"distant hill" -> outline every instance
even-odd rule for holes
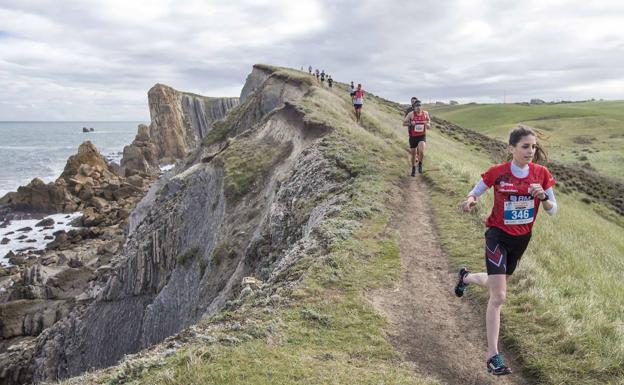
[[[451,106],[432,106],[429,111],[434,115],[454,123],[502,140],[507,140],[507,134],[514,125],[521,123],[540,130],[547,138],[550,158],[570,164],[578,164],[584,168],[593,169],[605,175],[624,179],[624,170],[621,166],[624,162],[624,101],[607,101],[605,102],[590,102],[534,105],[522,104],[475,104]]]

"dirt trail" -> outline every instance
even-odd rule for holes
[[[398,206],[391,225],[399,235],[400,252],[403,269],[401,280],[395,289],[373,292],[369,296],[376,308],[383,312],[389,321],[386,333],[388,340],[411,361],[415,363],[417,372],[423,375],[434,377],[446,384],[529,384],[534,383],[524,375],[518,363],[514,362],[511,354],[503,349],[507,362],[514,371],[513,375],[497,377],[487,373],[485,366],[486,343],[484,310],[476,310],[472,301],[454,296],[453,289],[456,275],[440,246],[432,220],[428,187],[420,177],[410,178],[404,185],[403,200]]]

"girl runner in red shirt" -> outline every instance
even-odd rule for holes
[[[545,153],[539,145],[534,131],[527,127],[519,126],[511,131],[509,139],[509,147],[512,157],[512,161],[493,166],[483,174],[481,179],[469,194],[466,200],[460,206],[467,213],[474,207],[478,198],[490,187],[494,187],[494,203],[491,214],[486,221],[487,230],[485,234],[485,260],[487,273],[473,273],[464,267],[460,269],[458,281],[454,290],[458,298],[462,296],[467,286],[472,283],[489,288],[489,298],[486,314],[486,325],[488,349],[486,359],[487,370],[494,375],[504,375],[513,372],[505,364],[502,356],[498,350],[498,341],[500,325],[500,310],[506,298],[506,288],[507,278],[513,273],[531,238],[531,230],[541,204],[550,215],[554,215],[557,208],[553,188],[555,181],[547,168],[535,163],[545,158]]]

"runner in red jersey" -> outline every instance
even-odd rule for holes
[[[352,99],[353,97],[353,103],[355,111],[356,117],[357,122],[359,122],[361,118],[361,110],[364,102],[364,98],[365,94],[361,84],[358,84],[356,89],[353,94]]]
[[[474,207],[479,196],[492,186],[494,190],[494,204],[491,213],[486,222],[487,230],[485,234],[485,260],[487,273],[472,273],[464,267],[460,269],[458,282],[455,287],[455,293],[458,297],[462,296],[468,284],[472,283],[489,288],[489,298],[486,314],[486,325],[488,349],[486,359],[487,370],[496,375],[511,374],[511,369],[505,365],[502,355],[498,352],[498,341],[500,326],[500,312],[506,298],[506,280],[514,271],[530,241],[532,227],[541,204],[550,215],[554,215],[557,209],[553,188],[555,181],[547,168],[531,161],[541,161],[545,156],[543,149],[539,146],[535,132],[528,127],[518,126],[510,133],[509,148],[512,155],[512,161],[493,166],[482,175],[482,179],[475,186],[461,206],[464,211],[468,212]]]
[[[421,109],[421,103],[417,98],[412,105],[413,111],[409,112],[404,119],[403,125],[408,127],[409,140],[411,155],[412,171],[410,176],[415,176],[416,170],[416,162],[418,165],[418,172],[423,173],[422,164],[426,142],[426,132],[430,124],[430,118],[428,112]]]

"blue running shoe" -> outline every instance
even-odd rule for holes
[[[458,276],[459,274],[459,278],[457,283],[455,287],[455,293],[457,297],[462,297],[466,288],[469,285],[466,283],[464,283],[464,279],[470,272],[467,268],[463,267],[459,270]]]
[[[491,357],[486,363],[488,372],[495,375],[507,375],[512,373],[512,370],[504,364],[503,356],[499,353]]]

